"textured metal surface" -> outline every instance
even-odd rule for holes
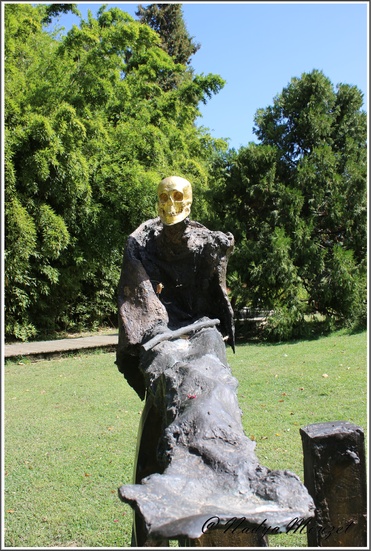
[[[255,454],[255,443],[244,434],[236,392],[238,384],[227,363],[225,346],[226,342],[234,348],[233,312],[226,291],[226,267],[235,242],[232,235],[209,230],[200,224],[187,219],[173,226],[163,226],[158,218],[144,223],[129,237],[125,251],[118,294],[119,308],[119,341],[116,364],[138,395],[146,400],[139,436],[134,483],[119,488],[119,497],[135,510],[134,542],[138,547],[170,539],[195,540],[215,528],[212,518],[218,518],[218,529],[236,517],[243,519],[244,527],[256,527],[263,524],[283,533],[294,517],[307,518],[313,516],[313,503],[306,489],[297,476],[287,471],[272,471],[260,465]],[[190,333],[195,323],[211,325]],[[173,340],[179,330],[189,332]],[[163,340],[164,335],[169,335],[171,340]]]
[[[143,479],[140,484],[122,486],[119,491],[120,498],[131,505],[143,518],[148,537],[176,539],[182,536],[197,538],[208,530],[208,519],[218,517],[220,527],[234,517],[245,517],[245,525],[257,525],[263,522],[283,533],[294,517],[307,518],[313,515],[313,503],[307,491],[296,475],[287,471],[272,471],[260,465],[255,454],[255,443],[244,434],[241,421],[241,415],[236,396],[237,382],[226,362],[224,341],[216,328],[209,328],[200,331],[187,340],[181,339],[170,342],[162,342],[142,357],[142,365],[148,384],[149,394],[148,398],[161,412],[163,430],[157,444],[158,473],[151,474]]]

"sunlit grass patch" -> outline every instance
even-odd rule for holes
[[[117,489],[121,484],[131,483],[138,424],[143,404],[114,365],[114,353],[80,354],[59,359],[31,362],[8,362],[5,368],[5,545],[15,547],[130,547],[132,510],[118,499]],[[341,332],[317,340],[273,345],[246,344],[237,346],[236,354],[228,350],[228,361],[239,382],[238,395],[244,429],[248,436],[256,441],[256,452],[261,464],[272,469],[288,469],[303,478],[301,442],[299,428],[308,424],[325,421],[346,420],[366,428],[367,413],[366,404],[366,332],[353,335]],[[270,546],[306,547],[305,535],[270,536]]]

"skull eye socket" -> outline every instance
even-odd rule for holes
[[[161,193],[159,197],[160,201],[163,202],[167,202],[168,200],[168,195],[165,193]]]
[[[182,201],[183,199],[183,193],[179,191],[175,191],[173,196],[175,201]]]

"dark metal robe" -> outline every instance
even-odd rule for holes
[[[173,226],[164,226],[158,217],[147,221],[140,226],[129,236],[124,253],[118,292],[119,324],[119,342],[116,362],[120,371],[143,400],[145,393],[145,385],[143,375],[139,368],[140,346],[156,334],[169,329],[174,330],[192,323],[204,317],[220,319],[219,331],[234,350],[234,335],[233,312],[227,295],[226,284],[226,272],[228,259],[233,250],[234,240],[232,234],[209,230],[199,223],[188,219]]]

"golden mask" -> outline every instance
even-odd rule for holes
[[[158,214],[163,224],[169,226],[183,221],[190,213],[192,201],[192,188],[190,182],[181,177],[175,176],[165,178],[161,181],[158,187]]]

